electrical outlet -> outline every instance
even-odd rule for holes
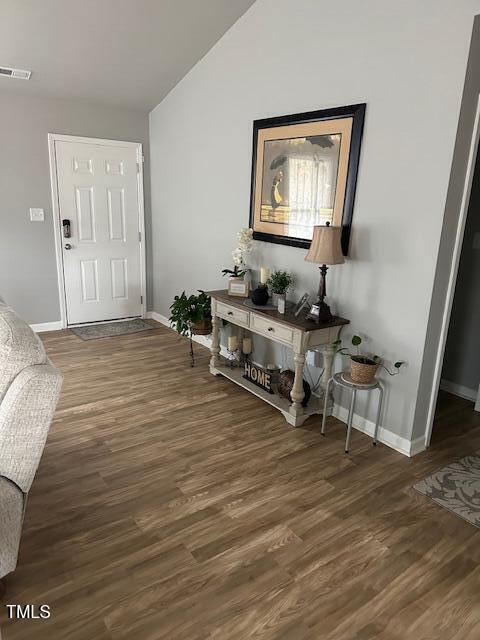
[[[44,220],[44,209],[42,208],[30,208],[30,221],[35,222],[43,222]]]
[[[315,350],[308,350],[306,356],[306,363],[311,366],[318,368],[321,368],[323,365],[322,355],[319,351]]]

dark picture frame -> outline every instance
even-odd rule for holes
[[[322,216],[332,224],[342,226],[342,249],[344,256],[348,254],[358,170],[365,116],[366,103],[352,105],[284,116],[255,120],[253,124],[253,142],[250,210],[250,226],[253,230],[253,239],[262,241],[309,249],[314,224],[323,224]],[[328,180],[330,190],[328,204],[316,204],[317,208],[313,213],[300,215],[288,204],[282,207],[282,196],[278,188],[284,176],[283,167],[292,162],[309,162],[302,153],[302,149],[310,149],[315,158],[317,149],[320,154],[323,147],[331,147],[330,173],[335,173]],[[292,155],[288,158],[288,151],[284,153],[283,149],[293,149]],[[296,219],[291,224],[289,216],[295,215]],[[284,189],[293,188],[287,184]],[[297,222],[302,216],[302,223]]]

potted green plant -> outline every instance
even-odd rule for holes
[[[334,344],[337,348],[337,352],[350,358],[351,369],[350,373],[352,381],[361,384],[372,384],[374,380],[379,367],[383,368],[390,376],[397,375],[404,362],[398,361],[394,363],[394,371],[391,371],[384,365],[381,357],[377,355],[371,356],[360,352],[359,348],[362,343],[362,339],[359,335],[354,335],[351,340],[352,346],[356,348],[356,352],[352,354],[349,349],[341,346],[341,340],[337,340]]]
[[[179,334],[188,337],[190,342],[191,367],[195,364],[194,357],[192,335],[206,335],[210,334],[212,330],[210,297],[203,291],[199,290],[198,295],[193,294],[188,297],[184,290],[180,296],[176,295],[170,308],[171,314],[169,320]]]
[[[285,313],[286,299],[286,293],[294,285],[294,276],[284,271],[274,271],[267,280],[267,284],[272,292],[274,300],[280,313]]]

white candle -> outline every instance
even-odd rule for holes
[[[238,344],[238,340],[236,335],[234,335],[229,337],[228,338],[228,350],[232,352],[236,351],[237,349]]]
[[[252,339],[250,338],[245,338],[243,339],[242,348],[242,352],[246,355],[250,354],[252,351]]]
[[[261,268],[260,277],[260,281],[262,284],[266,284],[268,279],[270,276],[270,269],[265,267],[263,267]]]

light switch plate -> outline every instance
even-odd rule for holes
[[[42,208],[30,208],[30,220],[33,222],[43,222],[44,220],[44,209]]]

